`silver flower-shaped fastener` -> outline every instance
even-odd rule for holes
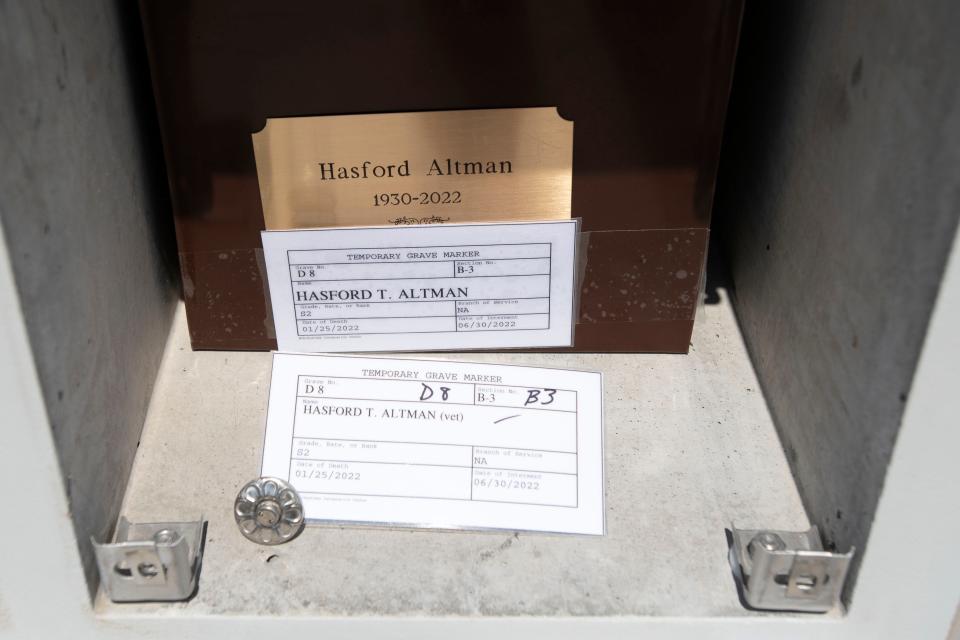
[[[247,483],[240,491],[235,502],[234,513],[237,524],[245,537],[259,544],[270,545],[282,544],[295,537],[304,527],[304,519],[302,502],[295,489],[284,480],[270,477],[262,477]]]

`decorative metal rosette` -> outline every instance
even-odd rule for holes
[[[304,518],[302,502],[296,490],[284,480],[270,477],[261,477],[246,484],[240,491],[235,502],[234,513],[237,524],[245,537],[259,544],[272,545],[281,544],[295,537],[304,527]]]

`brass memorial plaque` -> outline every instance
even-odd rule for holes
[[[554,108],[503,109],[281,118],[268,119],[263,130],[252,135],[266,230],[295,228],[570,218],[573,122],[563,119]]]

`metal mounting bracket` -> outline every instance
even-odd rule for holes
[[[103,589],[111,600],[117,602],[144,601],[178,601],[188,599],[196,589],[201,563],[204,520],[184,523],[177,522],[136,524],[121,516],[113,543],[98,543],[92,539]]]
[[[805,532],[794,532],[774,530],[745,530],[731,526],[732,538],[730,561],[735,576],[742,589],[744,599],[749,606],[756,609],[813,612],[826,612],[837,606],[854,550],[841,554],[824,551],[817,526]]]

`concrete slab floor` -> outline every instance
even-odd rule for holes
[[[453,532],[311,525],[293,542],[277,547],[257,546],[241,536],[232,517],[232,503],[238,488],[259,473],[271,359],[269,353],[191,352],[182,307],[170,337],[126,495],[124,514],[134,522],[192,519],[203,514],[209,521],[199,592],[187,603],[114,604],[100,594],[96,605],[99,616],[301,615],[356,616],[584,615],[727,616],[761,615],[741,608],[728,564],[725,529],[731,525],[803,530],[809,525],[725,292],[719,304],[702,307],[689,355],[476,353],[439,356],[466,360],[602,370],[605,375],[605,414],[607,535],[599,538],[535,534]]]

